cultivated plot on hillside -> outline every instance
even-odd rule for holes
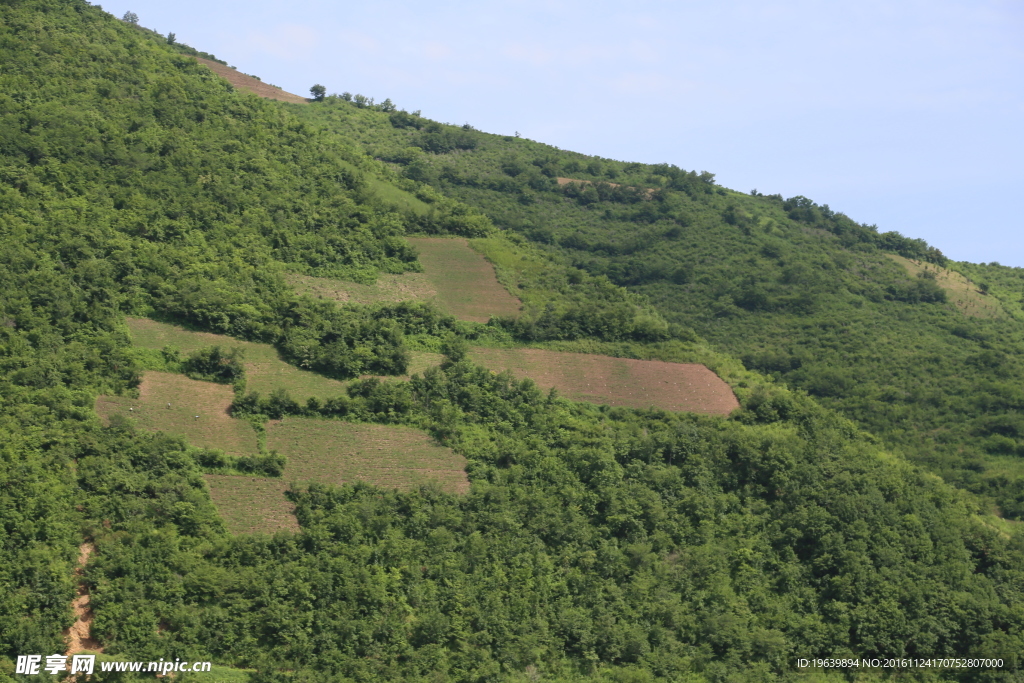
[[[256,434],[248,423],[231,418],[229,412],[234,396],[231,386],[189,379],[183,375],[151,371],[144,373],[139,389],[139,398],[104,396],[97,397],[95,408],[98,414],[107,421],[116,413],[132,421],[138,428],[149,431],[160,431],[185,438],[194,446],[219,449],[236,456],[249,456],[258,453]]]
[[[408,427],[350,423],[334,420],[289,417],[279,421],[273,421],[267,425],[267,447],[286,456],[287,462],[283,478],[288,481],[309,482],[337,485],[363,482],[386,488],[409,490],[433,482],[449,493],[465,493],[470,488],[465,472],[466,460],[448,448],[437,445],[424,432]]]
[[[914,277],[927,271],[935,275],[935,282],[946,291],[948,301],[967,316],[982,318],[992,318],[1001,317],[1002,307],[997,299],[982,293],[978,287],[961,273],[922,261],[909,259],[893,254],[886,255],[904,267]]]
[[[235,69],[221,63],[199,57],[194,57],[197,61],[211,69],[214,73],[228,81],[233,86],[238,89],[253,93],[263,98],[295,103],[304,104],[308,102],[307,98],[287,92],[280,88],[263,82],[259,79],[239,72]]]
[[[257,533],[272,534],[280,530],[297,531],[299,526],[294,514],[294,505],[283,495],[288,486],[285,480],[277,478],[218,475],[205,475],[213,502],[229,530],[232,534]]]
[[[437,290],[438,305],[459,319],[477,322],[486,322],[492,316],[516,316],[522,303],[507,291],[497,280],[493,265],[470,247],[466,239],[454,238],[422,237],[409,239],[410,243],[420,251],[419,259],[428,277]]]
[[[730,387],[713,372],[703,365],[617,358],[602,355],[573,353],[536,349],[504,349],[476,348],[469,353],[474,362],[496,370],[508,370],[518,377],[533,379],[542,389],[553,387],[567,398],[601,404],[637,408],[655,407],[666,410],[726,415],[740,406]]]
[[[319,278],[295,274],[288,276],[288,283],[299,292],[344,303],[369,304],[416,300],[433,302],[438,308],[462,320],[486,323],[492,316],[516,316],[522,303],[507,291],[497,280],[493,265],[470,247],[467,240],[459,238],[409,238],[409,242],[419,250],[424,273],[409,273],[397,275],[382,274],[372,286],[326,278]]]
[[[402,274],[381,274],[375,284],[367,285],[328,278],[320,278],[297,274],[286,275],[286,282],[301,294],[308,294],[315,298],[329,299],[342,303],[362,304],[391,303],[406,301],[431,301],[437,296],[437,291],[425,273],[406,273]]]
[[[133,343],[144,348],[161,349],[168,345],[177,348],[183,356],[198,349],[214,346],[226,348],[238,348],[243,351],[246,376],[246,391],[255,391],[267,396],[277,388],[286,389],[294,399],[304,401],[313,396],[320,398],[336,396],[344,393],[346,384],[311,371],[303,370],[283,361],[274,347],[270,345],[243,341],[222,335],[187,330],[177,326],[142,318],[128,318],[126,321],[131,332]]]
[[[178,349],[183,356],[198,349],[216,346],[241,349],[244,354],[244,366],[246,373],[246,392],[256,391],[265,396],[280,388],[288,391],[292,398],[303,402],[312,397],[323,399],[345,394],[348,382],[332,379],[311,371],[303,370],[282,360],[274,347],[270,345],[244,341],[223,335],[192,331],[173,325],[142,318],[126,318],[135,346],[158,350],[168,346]],[[443,359],[443,354],[415,351],[410,353],[410,363],[405,375],[396,377],[407,379],[413,374],[421,373],[429,367],[439,365]]]

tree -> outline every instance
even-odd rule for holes
[[[131,11],[126,11],[122,18],[124,22],[134,25],[138,25],[139,18],[137,14]]]
[[[175,44],[176,37],[175,33],[171,32],[169,32],[167,36],[167,43],[171,45]]]
[[[323,100],[326,94],[326,87],[320,84],[316,84],[310,88],[310,92],[313,100],[318,102]]]

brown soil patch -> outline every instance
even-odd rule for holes
[[[519,299],[511,295],[497,280],[493,265],[480,254],[472,249],[465,238],[432,238],[408,238],[409,242],[419,251],[419,258],[428,280],[437,291],[436,304],[459,319],[485,323],[493,316],[516,316],[521,306]]]
[[[637,408],[653,407],[671,411],[681,411],[721,415],[727,415],[740,406],[730,387],[713,372],[703,365],[627,359],[590,354],[581,354],[535,349],[500,349],[476,348],[471,351],[470,359],[497,370],[508,370],[520,377],[529,378],[545,389],[553,387],[570,399],[608,405]]]
[[[299,531],[299,525],[294,514],[294,505],[283,495],[288,487],[284,480],[276,478],[217,475],[203,475],[210,488],[210,495],[229,531],[234,534],[263,533],[272,534],[278,531]]]
[[[194,446],[220,449],[235,456],[247,456],[258,452],[255,432],[247,423],[231,418],[229,412],[234,396],[231,386],[193,380],[182,375],[152,371],[145,373],[139,388],[139,398],[104,396],[98,397],[95,406],[97,412],[107,423],[113,414],[120,414],[134,422],[138,428],[183,436]]]
[[[68,656],[87,650],[101,653],[103,649],[97,641],[91,638],[91,624],[93,617],[87,583],[84,577],[84,570],[89,558],[95,551],[94,545],[89,542],[83,542],[79,548],[79,557],[74,573],[77,580],[77,595],[72,604],[76,619],[73,625],[63,633],[68,646],[66,652]]]
[[[284,480],[339,485],[360,481],[386,488],[409,490],[434,482],[447,492],[463,494],[469,491],[469,483],[465,473],[466,460],[448,448],[438,445],[425,433],[409,427],[346,423],[341,421],[291,417],[270,422],[267,427],[267,447],[287,456]]]
[[[285,91],[277,87],[264,83],[258,79],[247,75],[218,62],[198,57],[194,57],[200,63],[211,69],[214,73],[228,81],[235,88],[253,93],[260,97],[270,99],[295,103],[307,103],[308,99]]]
[[[905,268],[909,274],[915,277],[926,271],[934,274],[936,283],[946,291],[948,301],[967,316],[982,318],[997,318],[1002,316],[1002,307],[996,298],[982,293],[975,284],[959,272],[921,261],[910,259],[894,254],[887,254],[887,256]]]

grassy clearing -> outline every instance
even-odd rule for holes
[[[375,195],[388,204],[402,211],[409,211],[423,216],[430,211],[430,206],[414,195],[381,178],[368,178],[369,184]]]
[[[211,498],[232,534],[255,533],[274,533],[281,530],[298,531],[299,527],[294,514],[294,505],[283,495],[288,486],[284,479],[275,478],[222,475],[204,475],[210,490]]]
[[[417,237],[408,241],[420,251],[419,259],[427,276],[436,289],[438,305],[459,319],[477,322],[486,322],[491,316],[514,316],[520,311],[521,302],[507,291],[496,279],[494,267],[481,254],[471,248],[467,240],[460,238]]]
[[[336,485],[361,481],[385,488],[408,490],[433,482],[447,492],[466,493],[469,485],[465,472],[465,459],[447,448],[437,445],[423,432],[407,427],[349,423],[333,420],[290,417],[280,421],[272,421],[267,428],[268,447],[288,457],[283,479],[298,482],[315,482]]]
[[[443,354],[431,352],[424,352],[414,351],[410,353],[410,360],[406,375],[396,376],[362,375],[360,379],[372,377],[377,377],[381,379],[389,379],[410,380],[412,375],[418,374],[422,375],[425,370],[431,367],[440,365],[444,358]]]
[[[277,351],[271,345],[241,341],[227,336],[188,330],[177,326],[141,318],[128,318],[127,323],[131,331],[133,342],[138,346],[151,349],[161,349],[167,346],[175,347],[184,354],[208,346],[236,347],[242,349],[245,355],[246,390],[259,392],[266,395],[278,388],[286,389],[294,399],[303,401],[313,396],[322,398],[344,394],[346,383],[325,377],[317,373],[300,369],[281,360]]]
[[[568,398],[600,404],[637,408],[655,407],[666,410],[726,415],[740,406],[729,385],[705,366],[699,364],[617,358],[592,354],[571,353],[541,349],[523,349],[474,348],[469,355],[473,361],[496,370],[509,370],[517,376],[532,379],[544,389],[553,387]]]
[[[251,426],[246,422],[231,418],[228,411],[233,400],[233,392],[230,386],[194,380],[179,374],[146,371],[139,389],[139,398],[106,396],[98,397],[95,406],[97,412],[106,422],[114,414],[124,415],[139,428],[149,431],[159,431],[184,437],[194,446],[218,449],[235,456],[249,456],[258,452],[257,437]]]
[[[424,273],[407,273],[398,275],[392,274],[381,274],[373,286],[327,278],[312,277],[299,274],[290,274],[285,277],[288,284],[301,294],[307,294],[315,298],[329,299],[343,303],[361,304],[392,303],[414,300],[432,301],[437,295],[437,291]]]
[[[962,274],[954,270],[946,269],[926,262],[909,259],[893,254],[886,255],[901,265],[914,277],[926,271],[934,273],[936,283],[946,291],[949,302],[966,315],[979,318],[998,318],[1002,316],[1002,307],[996,298],[982,293],[974,283]]]
[[[409,242],[419,250],[424,273],[382,274],[373,285],[293,274],[287,276],[287,282],[299,292],[318,298],[332,299],[341,303],[365,304],[386,303],[414,300],[429,301],[459,319],[476,322],[486,322],[491,316],[513,316],[519,313],[521,304],[497,279],[494,266],[462,238],[409,238]]]

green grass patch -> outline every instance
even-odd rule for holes
[[[178,326],[142,318],[127,318],[134,344],[145,349],[156,350],[170,346],[185,354],[195,350],[217,345],[228,348],[238,348],[243,351],[246,376],[246,391],[255,391],[266,395],[279,388],[286,389],[294,399],[304,401],[310,397],[326,397],[339,395],[344,392],[346,384],[311,371],[300,369],[283,361],[275,348],[271,345],[238,340],[228,336],[188,330]],[[149,353],[153,363],[159,362],[156,357]]]
[[[480,253],[471,248],[465,238],[409,237],[409,242],[419,250],[424,272],[437,291],[437,305],[459,319],[482,323],[494,316],[515,316],[520,310],[521,302],[506,289],[497,279],[494,266]]]
[[[437,292],[425,273],[405,273],[403,274],[381,274],[374,284],[365,284],[329,278],[324,278],[295,274],[286,274],[286,282],[301,294],[306,294],[314,298],[335,300],[340,303],[363,304],[394,303],[414,300],[431,301],[436,298]]]
[[[369,177],[368,183],[375,196],[385,203],[401,211],[413,213],[419,215],[424,215],[429,212],[430,206],[412,194],[381,178]]]

